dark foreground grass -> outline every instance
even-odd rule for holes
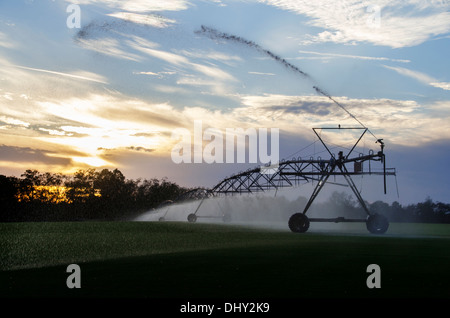
[[[411,298],[450,299],[450,227],[446,225],[425,225],[422,235],[412,236],[314,233],[296,234],[286,231],[265,230],[245,227],[205,224],[138,222],[80,222],[76,223],[34,223],[0,224],[0,298],[85,298],[212,299],[361,299],[374,298],[407,299]],[[81,289],[70,289],[66,287],[67,265],[77,263],[81,268]],[[378,264],[381,269],[381,289],[369,289],[365,282],[369,275],[366,271],[368,264]],[[408,233],[407,225],[398,225],[400,233]],[[393,223],[390,231],[396,231]]]

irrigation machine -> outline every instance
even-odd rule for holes
[[[187,220],[192,223],[196,222],[198,218],[222,218],[224,222],[231,221],[231,216],[229,212],[224,212],[219,216],[202,215],[198,213],[200,208],[206,199],[221,196],[257,193],[289,187],[295,187],[307,183],[313,183],[314,187],[311,195],[302,211],[292,214],[288,222],[289,229],[296,233],[303,233],[308,230],[311,222],[364,222],[369,232],[375,234],[382,234],[386,232],[390,224],[384,215],[371,212],[363,199],[361,194],[352,177],[367,175],[379,175],[383,176],[384,194],[387,190],[386,181],[387,176],[396,176],[395,168],[386,168],[386,157],[384,151],[385,144],[382,139],[376,139],[376,143],[379,147],[379,151],[368,150],[366,154],[355,150],[369,129],[365,127],[339,127],[313,128],[315,135],[325,149],[328,159],[324,159],[320,157],[304,159],[300,157],[289,160],[282,160],[278,163],[270,165],[260,166],[238,173],[224,179],[211,189],[199,188],[189,190],[173,202],[165,202],[166,210],[160,220],[163,221],[172,203],[183,202],[194,200],[198,202],[194,211],[188,215]],[[361,206],[368,215],[364,218],[347,218],[343,217],[329,218],[309,218],[306,214],[326,183],[337,184],[329,179],[333,176],[342,176],[347,184],[341,184],[350,188]],[[332,151],[337,148],[335,144],[326,142],[323,137],[323,132],[348,132],[355,136],[350,147],[340,148],[337,154]],[[373,169],[372,162],[381,163],[381,168]]]

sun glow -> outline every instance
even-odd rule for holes
[[[99,167],[111,165],[108,162],[100,158],[96,157],[72,157],[73,160],[77,162],[82,163],[89,165],[93,167]]]

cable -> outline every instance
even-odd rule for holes
[[[328,94],[316,86],[313,86],[314,89],[320,94],[324,96],[329,98],[331,100],[337,105],[341,108],[350,116],[355,120],[372,135],[377,141],[380,140],[360,121],[352,114],[341,104],[334,99]]]
[[[302,151],[311,146],[317,142],[317,140],[315,140],[315,141],[308,145],[304,147],[292,154],[286,157],[286,158],[290,158],[297,154],[298,153]]]

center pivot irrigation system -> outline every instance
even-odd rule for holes
[[[351,176],[374,175],[382,175],[384,179],[384,190],[386,194],[386,177],[390,175],[396,175],[395,168],[386,168],[386,159],[384,151],[385,146],[383,140],[379,139],[342,105],[317,86],[313,86],[316,92],[328,98],[347,113],[353,119],[359,123],[361,127],[340,128],[340,126],[333,128],[313,128],[314,132],[330,156],[327,160],[311,157],[306,160],[301,158],[286,160],[270,165],[259,167],[235,174],[223,180],[211,189],[199,188],[188,191],[179,197],[176,201],[199,200],[195,212],[188,215],[188,222],[195,222],[200,217],[221,217],[225,221],[231,221],[231,215],[228,211],[219,216],[202,216],[197,213],[205,200],[212,197],[269,191],[282,188],[299,186],[305,183],[316,183],[312,194],[302,212],[296,213],[291,216],[288,223],[289,227],[293,232],[302,233],[307,231],[311,222],[365,222],[369,232],[377,234],[385,233],[390,225],[387,218],[380,214],[373,213],[369,210]],[[367,215],[365,219],[347,219],[343,217],[333,218],[308,218],[306,214],[314,201],[326,183],[334,183],[329,181],[330,176],[343,176],[348,184],[340,184],[350,187]],[[308,80],[313,80],[309,75],[279,56],[255,43],[238,36],[222,32],[210,27],[202,26],[196,33],[214,39],[226,41],[252,48],[260,53],[281,64],[289,70]],[[339,151],[337,155],[330,150],[336,149],[323,139],[320,134],[325,131],[353,132],[357,136],[356,141],[347,153]],[[375,138],[381,149],[377,152],[371,150],[367,153],[356,153],[355,149],[367,131]],[[381,162],[383,169],[375,172],[371,167],[371,161]],[[171,206],[169,206],[160,220],[164,220]],[[349,171],[348,166],[353,165],[353,171]],[[369,165],[362,165],[366,161]],[[368,170],[363,169],[368,166]],[[166,205],[174,202],[170,201]]]
[[[188,191],[180,196],[175,202],[184,202],[192,200],[198,200],[198,204],[194,212],[187,216],[188,222],[196,222],[198,218],[222,218],[225,223],[231,220],[231,213],[225,212],[219,216],[206,216],[197,214],[200,208],[206,199],[213,197],[270,191],[288,187],[294,187],[311,182],[316,182],[314,189],[303,211],[292,215],[289,220],[288,225],[292,232],[303,233],[307,231],[311,222],[365,222],[369,232],[376,234],[381,234],[386,232],[389,226],[389,222],[385,216],[371,212],[368,208],[351,176],[374,175],[383,175],[384,191],[386,195],[386,176],[396,176],[395,168],[386,168],[386,159],[384,151],[385,146],[382,139],[377,139],[376,143],[381,147],[377,153],[369,149],[368,154],[356,153],[355,149],[369,128],[361,127],[341,128],[340,126],[335,128],[312,128],[315,134],[330,156],[327,160],[319,158],[283,160],[277,164],[257,167],[231,176],[223,180],[211,189],[199,188]],[[308,218],[306,214],[314,201],[326,183],[335,183],[329,181],[330,176],[343,176],[359,202],[367,214],[365,219],[348,219],[344,217],[330,218]],[[332,147],[325,142],[321,135],[322,131],[348,131],[357,132],[359,137],[346,154],[341,150],[337,155],[332,152]],[[372,160],[382,164],[382,170],[373,170],[371,164]],[[168,207],[160,219],[162,222],[170,207]],[[354,169],[348,169],[352,164]],[[364,161],[369,164],[363,165]],[[368,166],[368,170],[363,168]]]

